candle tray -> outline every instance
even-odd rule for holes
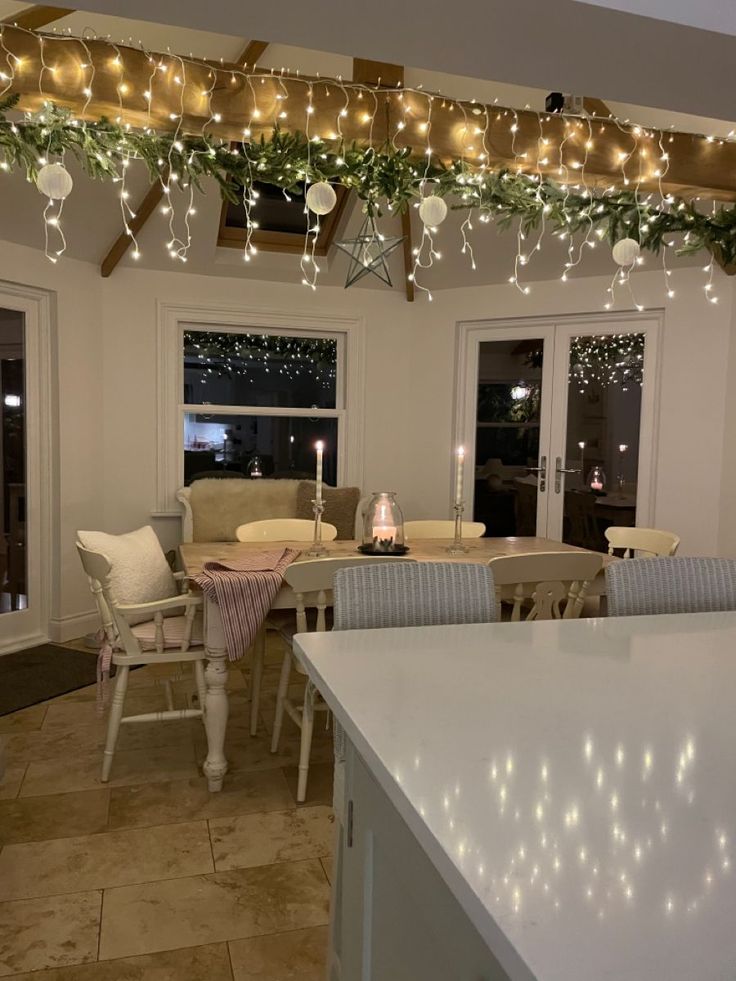
[[[395,545],[388,548],[377,548],[373,545],[363,544],[356,549],[364,555],[379,556],[387,556],[404,555],[409,552],[409,547],[405,545]]]

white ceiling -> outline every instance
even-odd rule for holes
[[[736,35],[736,4],[731,0],[698,0],[697,4],[690,0],[577,0],[577,1],[662,20],[732,35]]]

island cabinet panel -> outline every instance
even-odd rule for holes
[[[334,881],[330,981],[509,981],[507,976],[388,797],[370,773],[357,751],[348,743],[344,800],[337,802],[338,838]]]

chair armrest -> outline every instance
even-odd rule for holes
[[[179,588],[179,595],[188,595],[190,592],[189,580],[191,579],[185,571],[174,571],[173,576]]]
[[[116,610],[126,618],[130,617],[151,614],[151,620],[156,612],[163,612],[168,610],[195,607],[202,607],[203,597],[199,594],[186,593],[162,600],[138,604],[116,604]]]

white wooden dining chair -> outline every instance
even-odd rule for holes
[[[487,563],[493,574],[498,600],[512,603],[511,622],[521,621],[524,607],[532,603],[523,619],[529,620],[564,619],[578,618],[582,612],[589,585],[603,567],[603,556],[593,552],[545,552],[495,557]]]
[[[314,521],[306,519],[277,518],[254,521],[240,525],[236,531],[237,540],[241,542],[257,542],[272,543],[281,541],[300,542],[312,542],[314,533]],[[256,635],[251,652],[251,678],[250,735],[256,735],[259,715],[261,686],[266,644],[266,630],[274,626],[268,619]],[[322,523],[322,541],[334,541],[337,535],[337,527],[328,523]]]
[[[311,542],[314,534],[314,521],[308,519],[286,518],[277,518],[254,521],[240,525],[235,532],[238,542],[269,542],[282,541]],[[337,528],[330,523],[322,522],[322,541],[334,541],[337,536]]]
[[[616,550],[623,550],[623,558],[637,557],[642,558],[675,556],[680,543],[680,538],[674,533],[657,529],[611,526],[605,530],[604,534],[608,543],[608,553],[612,555],[616,554]]]
[[[301,730],[297,802],[304,802],[306,795],[315,711],[326,711],[327,707],[312,682],[308,678],[301,706],[294,704],[287,695],[293,670],[303,677],[307,675],[292,650],[293,635],[311,630],[319,632],[331,629],[332,588],[335,575],[344,568],[381,564],[412,563],[411,559],[385,557],[374,561],[356,558],[327,558],[294,563],[287,568],[284,578],[296,595],[296,616],[290,611],[274,611],[272,623],[276,626],[289,648],[284,654],[278,688],[271,746],[271,752],[277,753],[285,712]]]
[[[454,537],[454,520],[413,520],[404,522],[405,540],[441,539]],[[464,538],[480,538],[486,533],[486,525],[480,522],[464,522],[462,528]]]
[[[77,549],[100,613],[106,640],[111,649],[111,663],[117,666],[114,692],[110,708],[102,768],[101,781],[108,782],[121,724],[176,720],[199,717],[204,718],[206,689],[203,664],[206,654],[202,639],[202,596],[187,592],[158,601],[125,605],[117,602],[110,592],[111,561],[102,553],[90,550],[77,543]],[[130,667],[157,663],[182,663],[193,662],[199,701],[199,709],[174,709],[170,682],[165,683],[167,710],[128,716],[123,715]]]

